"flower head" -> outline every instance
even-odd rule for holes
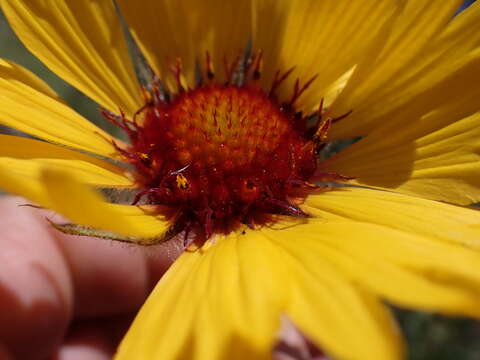
[[[460,1],[313,1],[307,0],[193,1],[118,1],[118,8],[106,1],[0,1],[8,19],[24,44],[51,69],[96,101],[105,117],[127,132],[127,144],[104,132],[69,109],[51,89],[25,69],[8,61],[0,62],[0,123],[17,128],[45,141],[1,135],[0,147],[1,187],[68,216],[72,223],[53,225],[63,232],[91,235],[142,244],[182,239],[186,250],[158,284],[118,350],[117,359],[257,359],[270,358],[279,334],[281,318],[287,318],[308,338],[337,359],[402,359],[402,340],[382,299],[396,305],[457,315],[480,317],[478,285],[480,213],[464,206],[480,200],[478,149],[479,35],[474,26],[480,19],[480,6],[475,5],[453,19]],[[137,78],[121,31],[125,21],[144,55],[136,57]],[[326,151],[340,139],[359,140],[332,156]],[[118,202],[119,193],[130,195],[129,201]],[[140,53],[133,44],[129,54]]]
[[[278,72],[269,91],[265,92],[258,83],[261,76],[260,67],[262,56],[260,51],[256,56],[246,54],[228,65],[223,83],[216,80],[207,52],[205,76],[208,80],[204,83],[201,72],[194,89],[184,89],[180,79],[180,62],[174,69],[177,80],[177,92],[172,94],[157,80],[143,107],[134,114],[133,121],[128,121],[124,114],[116,115],[104,110],[104,115],[128,134],[130,145],[124,149],[114,144],[123,158],[133,166],[136,186],[140,188],[132,204],[136,204],[145,196],[148,203],[161,205],[158,213],[169,212],[172,225],[171,237],[184,231],[185,245],[195,242],[200,245],[215,234],[228,234],[245,224],[252,228],[275,222],[275,213],[298,217],[309,217],[297,204],[310,193],[324,189],[309,182],[313,177],[334,180],[347,179],[335,174],[316,172],[318,155],[325,141],[327,131],[333,121],[340,119],[322,118],[322,107],[311,117],[295,111],[295,103],[315,78],[311,79],[301,87],[298,80],[289,101],[279,102],[276,97],[276,89],[292,71]]]

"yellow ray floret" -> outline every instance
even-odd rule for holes
[[[92,156],[75,151],[70,150],[63,147],[45,142],[23,137],[0,134],[0,154],[4,157],[10,157],[18,159],[46,159],[69,160],[78,160],[90,163],[115,173],[122,175],[125,171],[110,162],[102,160]]]
[[[349,121],[339,122],[329,135],[333,139],[366,135],[377,126],[389,121],[394,110],[412,107],[425,110],[437,100],[444,101],[436,98],[434,94],[446,97],[459,95],[453,86],[446,86],[436,92],[437,84],[449,78],[452,73],[468,62],[468,54],[477,47],[479,35],[475,29],[480,17],[480,10],[471,8],[453,19],[454,15],[462,1],[458,0],[439,1],[422,0],[408,2],[400,18],[396,20],[386,45],[378,47],[375,54],[370,54],[370,60],[364,63],[356,69],[355,80],[350,82],[333,106],[333,117],[354,109]],[[419,102],[419,95],[425,95],[424,91],[431,92]],[[475,81],[466,81],[463,85],[474,85]],[[466,94],[464,89],[460,94]]]
[[[296,78],[308,81],[313,75],[319,75],[298,101],[297,108],[308,112],[314,110],[320,102],[320,97],[335,80],[354,66],[365,56],[366,51],[384,24],[390,22],[399,9],[400,2],[394,1],[355,0],[351,1],[323,0],[257,0],[253,1],[254,23],[253,41],[256,47],[263,49],[266,64],[262,78],[264,86],[269,87],[276,71],[285,70],[295,65],[295,70],[280,89],[280,98],[288,98]]]
[[[151,0],[144,0],[141,7],[129,0],[119,0],[118,2],[135,36],[152,66],[172,90],[176,90],[176,85],[171,73],[172,54],[180,59],[183,65],[183,72],[190,87],[196,83],[194,70],[198,59],[205,59],[206,51],[210,53],[216,75],[222,77],[224,68],[223,61],[224,56],[231,58],[238,56],[249,40],[249,35],[251,28],[251,8],[250,1],[240,1],[204,0],[200,2],[196,0],[161,1]],[[162,21],[158,21],[158,14],[162,14]],[[180,18],[182,26],[176,26]],[[160,43],[158,37],[163,39]],[[173,28],[177,29],[172,33]]]
[[[121,108],[128,114],[133,114],[141,105],[141,97],[118,19],[111,1],[96,2],[81,0],[77,1],[35,0],[24,1],[2,0],[0,3],[13,29],[28,49],[48,66],[54,72],[98,103],[111,111],[116,112]]]
[[[141,311],[137,320],[127,335],[118,352],[117,359],[143,358],[148,359],[197,359],[201,360],[230,359],[270,359],[270,350],[274,343],[280,324],[280,314],[285,305],[290,283],[288,269],[285,269],[278,251],[264,236],[254,231],[249,231],[245,234],[237,233],[217,238],[209,249],[184,253],[160,282]],[[161,328],[172,328],[176,331],[158,333]]]
[[[24,196],[42,206],[56,211],[65,216],[71,221],[83,225],[87,225],[102,230],[110,231],[121,235],[139,238],[146,238],[161,237],[168,228],[168,223],[160,217],[153,216],[139,207],[124,205],[108,204],[97,194],[80,182],[91,182],[108,185],[115,184],[115,180],[123,179],[116,174],[107,175],[106,170],[99,168],[93,172],[94,168],[87,163],[77,162],[63,163],[59,160],[38,160],[34,161],[5,158],[0,158],[0,169],[2,173],[0,180],[0,187],[12,193]],[[129,184],[124,177],[124,185]]]
[[[425,116],[416,119],[411,125],[400,126],[400,119],[391,122],[373,132],[368,136],[327,161],[320,166],[327,171],[333,171],[353,176],[358,184],[386,188],[412,195],[464,205],[480,201],[480,112],[461,119],[469,109],[465,102],[474,102],[473,98],[466,95],[462,101],[448,103]]]
[[[0,91],[1,95],[0,118],[0,124],[9,126],[43,139],[54,142],[107,156],[111,156],[115,151],[109,140],[111,137],[92,123],[82,117],[66,105],[62,101],[46,84],[32,73],[18,65],[8,61],[0,59]]]

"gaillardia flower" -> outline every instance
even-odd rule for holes
[[[145,244],[182,240],[186,250],[167,272],[142,308],[118,350],[117,359],[269,359],[279,336],[281,319],[289,319],[299,331],[333,357],[340,359],[403,359],[403,343],[385,301],[402,307],[480,318],[480,212],[465,206],[480,201],[480,31],[480,3],[453,17],[461,1],[399,0],[246,0],[110,1],[0,0],[1,5],[13,29],[28,48],[51,69],[100,105],[104,116],[125,131],[128,141],[117,140],[70,109],[49,87],[27,70],[4,59],[0,64],[0,123],[30,134],[33,138],[0,135],[0,187],[65,215],[72,223],[52,224],[61,231]],[[327,150],[343,139],[356,139],[355,143],[331,156]],[[124,42],[125,26],[136,41]]]

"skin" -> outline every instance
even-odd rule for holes
[[[173,241],[153,247],[146,248],[93,238],[65,235],[52,228],[45,219],[61,222],[61,218],[54,213],[18,205],[29,203],[25,200],[13,197],[0,197],[0,359],[31,360],[68,360],[85,359],[98,360],[111,358],[119,341],[136,313],[157,281],[181,251],[181,244]]]

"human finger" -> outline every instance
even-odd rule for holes
[[[73,303],[73,290],[70,278],[68,266],[61,251],[42,221],[37,217],[32,215],[32,209],[17,207],[23,202],[17,198],[6,197],[0,200],[0,228],[2,232],[0,236],[0,309],[0,340],[14,359],[37,359],[46,358],[52,350],[61,340],[71,318]]]
[[[108,240],[77,236],[65,235],[52,228],[52,233],[62,248],[70,268],[75,297],[74,307],[76,317],[87,317],[111,316],[134,311],[140,307],[153,286],[174,260],[181,250],[174,241],[151,247],[130,246],[123,243]]]

